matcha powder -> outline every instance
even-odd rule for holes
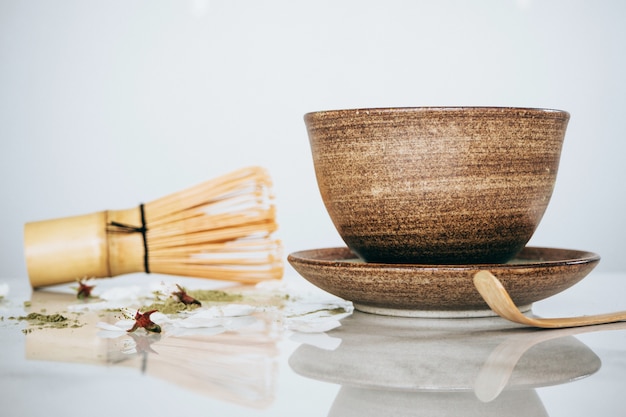
[[[189,295],[202,302],[231,302],[240,301],[243,299],[243,295],[235,293],[229,293],[224,291],[216,290],[189,290]]]
[[[187,294],[202,303],[216,303],[241,301],[244,297],[240,294],[230,293],[218,290],[190,290]],[[175,297],[160,301],[158,301],[144,307],[147,310],[157,310],[161,313],[166,314],[175,314],[182,311],[187,311],[194,310],[200,306],[196,304],[186,304],[177,300]]]
[[[68,318],[60,314],[47,314],[32,312],[25,316],[13,317],[9,317],[12,319],[22,321],[26,321],[30,324],[29,328],[22,330],[26,334],[31,332],[36,328],[42,329],[43,328],[56,328],[58,329],[72,327],[80,327],[77,321],[72,323]]]
[[[25,316],[17,318],[21,320],[26,320],[30,322],[41,323],[59,323],[66,322],[67,318],[60,314],[53,314],[49,315],[38,313],[33,312]]]

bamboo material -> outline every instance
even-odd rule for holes
[[[248,167],[158,199],[136,208],[121,210],[110,210],[85,215],[27,223],[24,229],[25,256],[31,285],[37,287],[71,282],[84,277],[102,278],[137,272],[148,272],[251,283],[283,277],[282,243],[272,236],[277,227],[271,180],[267,172],[260,167]]]
[[[626,311],[622,311],[613,313],[575,317],[553,318],[534,318],[528,317],[521,313],[500,281],[492,274],[488,271],[484,270],[475,274],[474,279],[474,283],[477,289],[485,301],[493,311],[502,317],[516,323],[542,328],[562,328],[577,327],[626,321]]]

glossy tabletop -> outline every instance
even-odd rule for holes
[[[0,285],[7,294],[0,302],[0,416],[166,416],[189,415],[236,416],[445,416],[467,415],[488,416],[622,416],[626,407],[626,323],[561,330],[538,330],[515,325],[497,317],[456,319],[386,317],[351,310],[351,305],[315,288],[291,271],[281,283],[248,288],[225,288],[244,295],[233,307],[240,313],[226,314],[225,304],[203,305],[202,309],[221,308],[219,317],[194,317],[195,323],[161,319],[163,332],[149,334],[141,330],[131,333],[105,326],[117,324],[121,313],[97,299],[77,300],[74,283],[33,292],[25,277],[0,280]],[[626,309],[626,274],[591,273],[585,280],[562,293],[534,304],[532,314],[543,316],[578,315]],[[149,291],[154,282],[179,283],[189,289],[222,286],[214,282],[141,274],[96,281],[95,295],[122,291],[133,296]],[[60,312],[69,319],[66,327],[26,320],[30,311],[50,316]]]

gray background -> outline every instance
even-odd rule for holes
[[[626,177],[623,113],[626,109],[626,24],[626,3],[619,1],[528,0],[432,1],[216,1],[28,1],[0,0],[0,278],[26,275],[21,241],[24,222],[113,209],[128,208],[249,164],[266,166],[274,178],[281,237],[286,251],[343,245],[323,208],[316,186],[302,114],[310,111],[340,108],[393,106],[472,105],[547,107],[570,111],[571,117],[553,200],[530,244],[595,251],[604,257],[597,270],[618,271],[626,269],[622,254],[626,204],[623,181]]]

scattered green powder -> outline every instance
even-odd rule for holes
[[[41,329],[42,328],[64,328],[68,327],[67,317],[57,314],[47,315],[45,314],[32,312],[25,316],[16,317],[15,319],[20,320],[24,320],[28,321],[31,326],[36,326]],[[30,333],[35,329],[32,327],[27,328],[22,331],[25,335],[26,334]]]
[[[58,313],[49,315],[40,313],[33,312],[25,316],[20,317],[17,319],[26,320],[30,322],[49,323],[58,323],[67,321],[66,317]]]
[[[60,329],[69,327],[74,328],[82,327],[85,324],[81,324],[76,318],[71,322],[68,318],[60,314],[47,314],[32,312],[25,316],[13,317],[8,318],[14,320],[27,321],[31,326],[21,331],[25,334],[28,334],[34,331],[35,329],[52,328]]]
[[[161,313],[166,314],[174,314],[183,311],[188,310],[192,310],[198,307],[196,304],[188,305],[173,299],[167,299],[163,301],[158,301],[151,304],[142,308],[142,310],[148,311],[153,310],[157,310]]]
[[[188,294],[199,301],[203,302],[229,302],[240,301],[243,299],[243,295],[236,293],[229,293],[224,291],[216,290],[192,290],[188,292]]]
[[[218,290],[193,290],[186,293],[202,303],[219,302],[228,302],[241,301],[244,297],[240,294],[230,293]],[[144,311],[157,310],[163,314],[175,314],[182,311],[190,311],[200,307],[196,304],[185,304],[174,298],[169,298],[162,301],[157,301],[149,305],[143,307]]]

